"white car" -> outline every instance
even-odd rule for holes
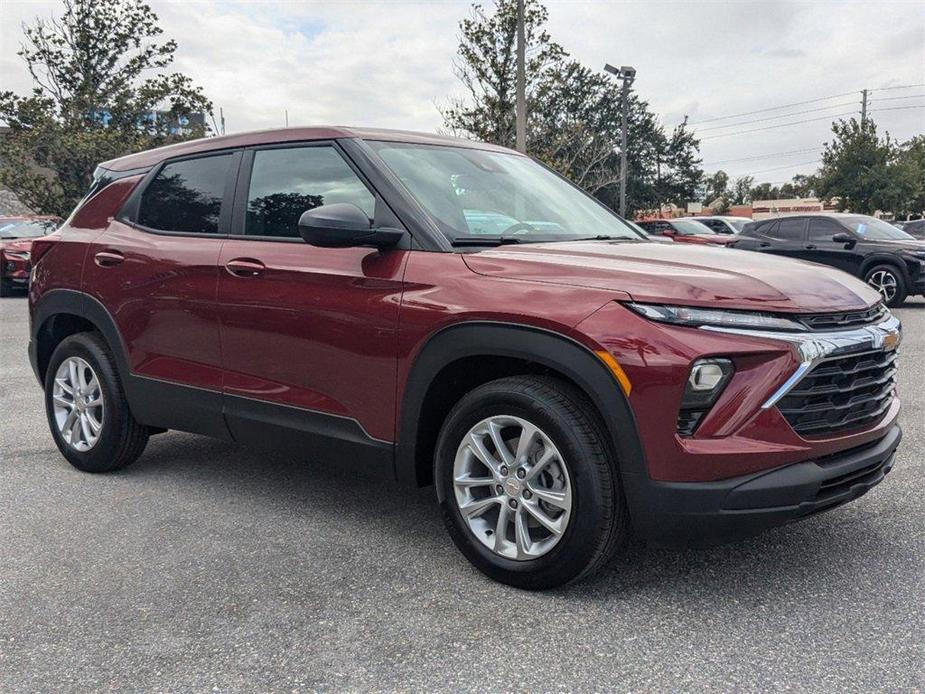
[[[745,225],[754,221],[750,218],[731,216],[709,216],[703,217],[700,216],[688,218],[701,223],[707,226],[716,233],[723,234],[737,234],[741,232]]]

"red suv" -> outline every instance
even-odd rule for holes
[[[872,289],[836,270],[741,251],[650,243],[595,200],[527,157],[490,145],[401,132],[313,127],[237,135],[185,143],[109,161],[98,168],[91,192],[59,232],[33,246],[30,357],[44,391],[50,431],[65,458],[81,470],[99,472],[121,469],[139,457],[150,435],[173,428],[234,441],[277,446],[316,459],[417,485],[433,484],[451,536],[465,556],[490,577],[525,588],[544,588],[575,580],[605,563],[630,531],[657,542],[714,543],[761,531],[853,500],[884,479],[900,440],[894,363],[901,327]]]
[[[678,242],[699,245],[711,245],[726,246],[736,243],[736,237],[716,232],[705,224],[699,221],[691,219],[659,219],[638,222],[639,226],[643,228],[649,235],[666,237]]]
[[[34,239],[51,233],[63,222],[59,217],[49,216],[18,216],[16,217],[0,217],[0,297],[10,296],[16,287],[26,289],[31,269],[31,247]]]

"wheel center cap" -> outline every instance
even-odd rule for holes
[[[522,483],[516,478],[511,477],[504,481],[504,487],[507,494],[512,497],[516,497],[519,496],[522,490]]]

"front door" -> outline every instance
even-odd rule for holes
[[[304,211],[324,204],[352,203],[374,220],[390,214],[333,142],[249,150],[245,155],[236,198],[235,235],[224,244],[219,261],[218,301],[220,306],[226,418],[236,440],[287,444],[302,454],[328,457],[339,454],[344,463],[358,462],[388,467],[377,453],[390,453],[394,437],[398,318],[407,252],[399,249],[382,251],[367,247],[329,248],[310,246],[299,237],[298,220]]]
[[[797,256],[805,260],[825,264],[850,273],[857,276],[860,272],[862,256],[856,249],[856,243],[835,242],[832,237],[837,234],[846,234],[854,238],[855,234],[833,219],[824,217],[810,219],[805,246],[805,251]]]

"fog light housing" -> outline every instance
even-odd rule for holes
[[[698,359],[692,366],[686,385],[677,422],[678,433],[683,436],[692,436],[703,417],[710,409],[719,397],[734,372],[733,364],[729,359],[719,358]]]

